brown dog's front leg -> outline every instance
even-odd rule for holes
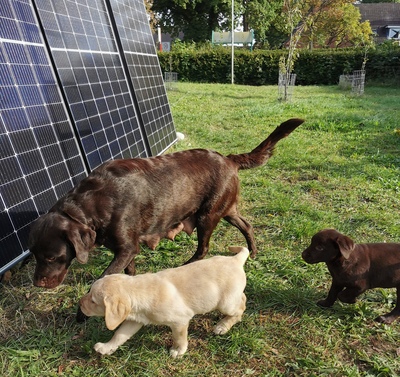
[[[138,242],[133,242],[135,248],[132,252],[132,248],[127,249],[123,249],[115,252],[114,257],[110,264],[104,271],[100,277],[101,278],[107,275],[116,273],[120,273],[124,270],[128,275],[134,275],[135,271],[135,264],[134,257],[138,254],[140,250]],[[81,310],[79,306],[76,316],[76,320],[79,324],[85,322],[88,318]]]
[[[130,275],[134,275],[134,267],[135,265],[134,260],[135,256],[139,253],[140,250],[138,242],[133,249],[131,245],[129,248],[120,249],[116,251],[113,259],[109,266],[104,271],[100,277],[103,277],[107,275],[119,273],[123,271],[132,271],[132,265],[133,267],[133,273],[129,273]]]
[[[397,299],[395,308],[389,313],[386,314],[381,316],[379,316],[374,320],[380,323],[390,324],[400,316],[400,287],[397,287]]]
[[[133,258],[126,268],[124,270],[125,274],[133,276],[134,274],[135,276],[135,258]]]
[[[320,300],[316,303],[320,306],[325,307],[331,307],[334,303],[336,300],[338,295],[344,288],[344,287],[339,285],[335,285],[333,282],[332,285],[328,294],[328,296],[327,298],[323,300]]]
[[[207,254],[209,249],[208,245],[200,248],[200,243],[195,253],[189,260],[184,263],[184,265],[203,259],[206,254]]]

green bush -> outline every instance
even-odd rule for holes
[[[187,48],[181,46],[170,52],[159,52],[158,56],[162,70],[167,71],[177,72],[179,81],[206,83],[231,83],[231,49],[226,47],[206,45]],[[296,84],[301,85],[333,85],[338,83],[340,75],[344,73],[348,74],[355,70],[360,70],[364,59],[364,52],[360,49],[348,49],[332,50],[324,49],[311,51],[307,50],[298,50],[299,54],[295,64],[294,71],[297,75]],[[279,57],[283,54],[287,54],[285,50],[260,50],[250,51],[236,48],[234,65],[235,83],[247,85],[277,85]],[[366,81],[400,83],[400,47],[385,44],[381,47],[370,51],[367,56],[366,71]]]

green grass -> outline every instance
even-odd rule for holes
[[[168,151],[202,147],[214,149],[224,154],[249,152],[281,122],[292,117],[302,117],[307,121],[278,145],[274,156],[261,168],[241,172],[241,213],[253,224],[259,251],[257,258],[246,263],[248,304],[243,320],[224,336],[215,336],[211,329],[219,317],[217,312],[193,318],[189,331],[189,350],[182,358],[174,360],[167,355],[172,336],[168,327],[145,327],[112,356],[101,357],[92,350],[97,341],[107,341],[111,336],[102,319],[92,318],[82,326],[74,322],[77,302],[112,258],[109,251],[100,249],[93,253],[88,265],[73,264],[64,284],[54,290],[43,290],[32,286],[33,262],[15,271],[10,281],[0,287],[0,375],[22,376],[306,376],[400,376],[400,321],[389,326],[373,322],[375,316],[390,311],[396,299],[395,289],[377,289],[365,292],[354,306],[338,302],[330,309],[320,309],[315,302],[327,295],[331,279],[324,264],[307,265],[300,256],[313,234],[324,227],[334,227],[359,242],[400,241],[400,108],[398,102],[400,89],[367,86],[364,97],[355,97],[334,87],[296,87],[291,103],[278,103],[276,86],[258,87],[178,83],[176,89],[168,93],[176,128],[187,137]],[[182,234],[173,242],[164,240],[154,252],[144,248],[137,259],[138,272],[142,273],[180,265],[192,255],[196,246],[196,235],[189,236]],[[244,239],[237,229],[221,221],[212,238],[210,255],[227,254],[228,245],[245,245]]]

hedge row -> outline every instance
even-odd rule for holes
[[[205,51],[193,51],[159,52],[159,60],[163,72],[168,71],[177,72],[179,81],[214,83],[231,83],[231,49],[216,48]],[[297,76],[296,85],[331,85],[339,83],[339,76],[344,73],[348,74],[361,68],[364,57],[364,52],[352,49],[354,50],[298,50],[299,54],[295,64],[294,72]],[[235,54],[234,67],[235,83],[249,85],[277,85],[279,57],[286,52],[282,50],[267,51],[263,50],[249,51],[236,49]],[[366,67],[366,80],[384,82],[382,81],[398,82],[400,78],[400,48],[380,51],[375,50],[368,53]]]

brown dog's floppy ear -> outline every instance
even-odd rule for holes
[[[119,298],[115,296],[111,297],[104,297],[105,313],[105,321],[106,325],[109,330],[113,330],[119,326],[126,319],[129,314],[131,310],[126,303],[122,302]]]
[[[85,216],[80,208],[75,205],[71,203],[64,203],[62,210],[64,214],[68,216],[70,220],[68,221],[67,232],[67,236],[69,240],[73,245],[75,249],[76,257],[79,263],[86,264],[88,260],[89,255],[89,251],[94,247],[96,238],[96,232],[87,225],[86,224]]]
[[[92,249],[95,244],[96,234],[92,229],[85,225],[77,223],[73,223],[70,229],[67,233],[68,239],[73,245],[75,249],[77,259],[79,263],[86,264],[88,260],[89,255],[89,251]]]
[[[336,238],[336,241],[339,247],[339,249],[341,253],[345,259],[348,259],[351,253],[354,249],[354,243],[352,239],[344,235],[341,235]]]

